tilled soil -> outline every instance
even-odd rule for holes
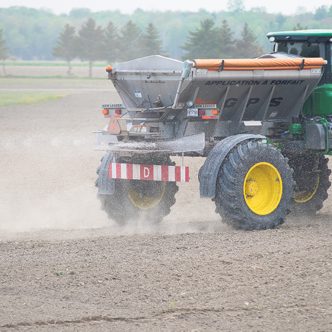
[[[171,214],[158,226],[152,226],[147,220],[137,220],[122,229],[111,222],[99,208],[94,185],[96,168],[103,153],[93,150],[94,140],[93,131],[106,125],[98,109],[102,103],[117,102],[119,98],[105,81],[105,87],[99,84],[100,91],[88,90],[85,82],[83,91],[68,91],[68,96],[58,101],[28,106],[14,106],[0,109],[0,320],[0,330],[115,331],[167,330],[186,331],[220,330],[229,331],[332,331],[332,265],[331,254],[332,206],[329,201],[316,218],[291,218],[277,230],[254,232],[236,231],[222,224],[214,211],[213,202],[199,199],[197,175],[202,159],[187,159],[185,163],[192,167],[191,183],[181,185]],[[47,79],[43,88],[47,89],[60,88]]]

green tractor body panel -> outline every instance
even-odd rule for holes
[[[320,116],[324,117],[328,116],[332,116],[332,84],[324,84],[314,89],[314,90],[304,105],[303,113],[307,116]]]
[[[289,128],[290,133],[294,136],[297,135],[299,136],[303,134],[303,128],[302,124],[298,123],[292,123]]]

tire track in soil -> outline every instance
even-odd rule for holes
[[[43,321],[27,322],[19,322],[14,324],[10,324],[0,325],[0,328],[16,329],[22,327],[46,326],[51,325],[55,326],[68,325],[87,323],[96,322],[121,322],[134,323],[138,321],[146,321],[158,319],[162,318],[167,320],[167,316],[176,314],[176,316],[183,315],[188,316],[197,314],[212,313],[242,312],[245,311],[254,311],[261,312],[262,310],[268,308],[256,307],[230,308],[225,308],[181,308],[165,310],[161,311],[158,313],[148,316],[122,317],[96,316],[92,316],[82,317],[77,319],[67,320],[55,320],[55,319]],[[282,309],[290,309],[311,308],[310,306],[302,304],[283,306]],[[280,310],[280,307],[272,307],[268,310]]]

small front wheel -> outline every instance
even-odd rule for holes
[[[260,141],[247,141],[240,144],[233,149],[224,161],[221,167],[218,175],[216,199],[215,198],[216,210],[221,216],[223,221],[231,225],[236,228],[248,230],[270,229],[274,228],[283,223],[285,218],[289,211],[293,194],[293,184],[292,171],[287,162],[287,159],[274,147]]]
[[[134,220],[138,220],[142,218],[153,223],[161,222],[164,217],[170,213],[171,207],[176,203],[175,195],[178,190],[178,185],[174,182],[148,181],[135,180],[107,179],[114,184],[114,192],[112,195],[102,194],[97,195],[102,204],[102,208],[107,214],[109,218],[122,225]],[[135,163],[151,162],[155,164],[162,164],[173,165],[169,157],[162,159],[155,159],[147,160],[143,159],[135,160]],[[96,183],[98,188],[99,183],[98,179]]]

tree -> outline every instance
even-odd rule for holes
[[[250,29],[247,23],[245,23],[243,29],[241,33],[241,39],[236,42],[237,52],[237,56],[241,58],[251,57],[255,57],[259,56],[262,52],[261,48],[257,42],[256,38],[252,31]]]
[[[182,47],[186,52],[184,58],[190,59],[199,58],[213,58],[218,57],[218,32],[214,25],[214,21],[210,19],[202,20],[199,28],[194,31],[190,31],[187,40],[186,44]]]
[[[280,29],[286,21],[286,17],[285,16],[281,14],[277,14],[275,20],[277,27],[277,29]]]
[[[78,45],[79,57],[83,60],[87,60],[89,63],[89,77],[92,78],[92,69],[94,61],[102,59],[103,57],[104,36],[103,29],[99,26],[97,26],[94,20],[90,18],[85,24],[83,24],[79,32],[78,41]]]
[[[104,58],[110,63],[117,60],[118,59],[120,54],[119,51],[119,39],[118,30],[112,22],[109,22],[107,26],[104,31],[104,45],[103,50]]]
[[[147,26],[145,34],[143,35],[141,39],[142,47],[142,55],[162,54],[162,43],[160,39],[158,31],[152,23],[151,23]]]
[[[304,30],[308,28],[307,26],[302,26],[302,24],[301,23],[297,23],[293,28],[293,30]]]
[[[316,20],[322,20],[328,17],[329,13],[328,7],[326,6],[321,6],[317,8],[314,16]]]
[[[8,52],[7,50],[5,41],[3,37],[3,33],[1,29],[0,30],[0,60],[2,60],[3,72],[4,75],[6,75],[5,62],[8,56]]]
[[[228,6],[227,6],[229,11],[234,12],[240,12],[245,10],[244,3],[244,1],[242,0],[229,0],[228,2]]]
[[[119,41],[120,52],[121,56],[121,60],[128,60],[136,58],[142,56],[142,46],[140,42],[141,40],[141,31],[136,24],[129,20],[126,24],[121,30]]]
[[[53,55],[56,57],[63,59],[67,62],[68,68],[67,73],[68,75],[72,75],[72,70],[71,61],[78,55],[77,52],[77,38],[75,34],[75,28],[71,26],[68,24],[66,24],[63,30],[60,34],[56,45],[53,50]]]
[[[81,19],[87,18],[91,16],[91,12],[90,9],[86,8],[74,8],[69,12],[69,16],[74,18]]]
[[[233,33],[231,30],[230,26],[228,24],[227,20],[223,20],[221,26],[218,30],[218,50],[219,54],[218,57],[223,58],[229,58],[234,56],[235,51]]]

